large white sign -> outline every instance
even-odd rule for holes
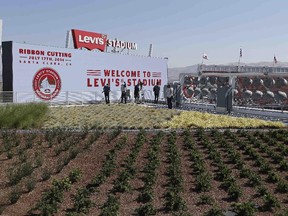
[[[154,85],[159,82],[162,90],[167,83],[167,59],[116,54],[70,49],[58,48],[17,43],[13,43],[12,49],[13,63],[13,91],[22,91],[35,92],[36,96],[44,100],[56,99],[60,92],[71,91],[96,91],[101,93],[104,85],[108,83],[111,87],[111,91],[120,91],[120,87],[123,82],[126,82],[127,88],[133,91],[135,85],[141,81],[143,84],[143,89],[152,91]]]

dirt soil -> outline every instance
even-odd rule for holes
[[[93,132],[85,135],[77,133],[67,133],[61,140],[54,136],[53,141],[49,142],[43,133],[36,133],[33,139],[23,132],[17,134],[9,141],[2,135],[0,141],[0,159],[1,163],[0,170],[0,214],[9,216],[26,215],[40,215],[40,210],[31,210],[41,198],[45,190],[51,188],[53,179],[62,179],[68,177],[69,173],[77,167],[81,172],[81,179],[72,185],[69,191],[64,192],[64,199],[59,205],[56,215],[64,215],[73,209],[74,203],[73,197],[78,189],[87,187],[100,172],[105,161],[107,153],[120,141],[122,136],[127,136],[127,142],[124,147],[116,152],[116,168],[108,178],[89,197],[93,204],[85,215],[101,215],[102,207],[106,202],[109,194],[114,194],[120,204],[118,215],[136,215],[136,209],[144,204],[136,201],[144,185],[143,178],[144,174],[143,169],[148,162],[147,155],[151,145],[151,140],[158,132],[147,132],[146,140],[137,155],[134,165],[136,173],[129,181],[130,191],[122,193],[112,191],[115,181],[124,169],[124,164],[135,145],[138,131],[123,131],[114,138],[112,132],[102,132],[99,137],[89,144],[93,137]],[[196,175],[193,171],[193,162],[190,157],[190,152],[184,144],[185,138],[179,131],[176,138],[176,144],[180,159],[180,168],[183,179],[183,189],[180,195],[185,202],[186,208],[182,213],[189,215],[203,215],[214,206],[218,206],[224,213],[232,209],[232,203],[253,201],[258,208],[254,215],[267,216],[287,212],[288,206],[287,192],[283,193],[276,190],[276,184],[267,181],[267,175],[260,172],[254,161],[242,150],[236,147],[236,151],[240,153],[245,165],[260,176],[261,185],[267,188],[270,193],[279,200],[279,206],[269,211],[262,210],[263,202],[263,197],[258,195],[257,188],[247,184],[248,178],[240,178],[240,172],[236,166],[228,160],[227,151],[212,137],[210,132],[205,132],[210,142],[214,143],[221,156],[222,161],[228,166],[236,180],[236,184],[241,187],[242,195],[238,200],[231,200],[226,190],[221,187],[222,182],[212,178],[210,191],[200,192],[195,190]],[[170,131],[166,131],[160,145],[159,159],[160,163],[156,170],[157,178],[153,187],[153,199],[152,203],[157,215],[171,215],[176,214],[165,207],[168,178],[167,171],[169,165],[168,138]],[[208,150],[201,142],[195,131],[191,131],[191,136],[195,143],[195,147],[200,153],[205,161],[205,170],[214,177],[217,169],[216,164],[208,157]],[[22,164],[31,163],[34,171],[29,175],[20,179],[18,183],[12,185],[10,172],[15,172]],[[283,181],[288,185],[288,171],[280,171],[278,164],[273,163],[271,158],[265,153],[259,151],[258,153],[267,160]],[[71,152],[72,147],[77,150],[77,156],[60,169],[59,167]],[[200,204],[200,198],[203,194],[211,198],[213,204]],[[47,169],[51,175],[47,180],[43,177]],[[27,189],[30,181],[35,184],[31,191]],[[233,144],[233,140],[223,134],[224,139]],[[13,193],[20,196],[13,204]],[[243,138],[234,132],[242,141],[249,142],[247,138]],[[13,143],[11,148],[7,147],[8,142]],[[29,139],[33,141],[29,148]],[[287,161],[287,154],[284,159]]]

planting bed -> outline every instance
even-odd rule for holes
[[[244,215],[288,215],[288,129],[270,130],[205,130],[201,129],[177,131],[122,131],[117,129],[109,131],[93,131],[83,130],[78,132],[61,129],[32,132],[2,130],[0,138],[0,159],[1,163],[0,176],[0,215],[7,215],[153,215],[222,215],[232,212]]]

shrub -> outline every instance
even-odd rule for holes
[[[261,161],[263,162],[260,164],[260,172],[266,174],[270,171],[272,170],[272,168],[268,162]]]
[[[21,195],[21,194],[18,188],[14,188],[16,189],[13,189],[9,196],[10,203],[13,204],[17,202]]]
[[[258,175],[254,173],[250,173],[252,174],[247,178],[249,178],[248,183],[249,185],[253,187],[257,185],[260,185],[261,183],[260,175],[259,177]]]
[[[81,172],[79,168],[75,168],[77,169],[73,169],[69,174],[69,180],[72,184],[78,181],[79,181],[79,180],[81,177]]]
[[[261,196],[267,195],[268,193],[268,192],[267,188],[263,186],[259,186],[257,190],[258,194]]]
[[[186,206],[185,201],[181,198],[177,192],[172,191],[168,191],[165,195],[165,199],[166,201],[165,206],[167,210],[171,211],[175,211],[186,210]]]
[[[287,160],[283,159],[281,162],[280,160],[279,169],[283,171],[288,171],[288,164]]]
[[[195,163],[193,167],[194,173],[199,174],[199,173],[203,173],[205,170],[204,162],[201,160],[197,161],[195,161]]]
[[[53,187],[61,191],[67,191],[69,190],[71,186],[71,182],[70,182],[69,178],[65,178],[61,180],[56,180],[55,178],[52,182]]]
[[[143,216],[155,215],[156,213],[156,211],[151,203],[147,203],[147,204],[141,206],[135,210],[136,215]]]
[[[220,180],[221,181],[225,179],[231,174],[231,170],[225,165],[221,165],[223,166],[219,166],[216,175],[215,173],[215,178],[216,180]]]
[[[211,182],[212,178],[210,174],[206,172],[201,174],[196,177],[196,181],[195,186],[197,191],[204,192],[209,191],[211,188]]]
[[[98,175],[94,178],[92,180],[91,186],[95,187],[99,187],[105,180],[105,178],[106,178],[104,174],[103,175],[102,173]]]
[[[61,203],[63,199],[63,192],[60,190],[54,187],[52,187],[44,193],[42,197],[40,202],[37,203],[35,208],[31,209],[32,211],[36,209],[40,210],[41,211],[41,215],[54,215],[57,211],[59,203]]]
[[[51,176],[51,171],[46,167],[42,170],[41,177],[43,181],[44,181],[48,180]]]
[[[80,150],[75,147],[72,147],[69,151],[69,156],[68,156],[70,160],[75,159],[78,154],[80,151]]]
[[[262,210],[267,210],[271,211],[273,208],[277,208],[280,207],[279,201],[278,201],[276,197],[275,197],[269,193],[265,195],[264,194],[263,199],[264,203],[262,207],[264,209]]]
[[[23,149],[23,153],[22,151],[20,155],[19,153],[19,159],[21,163],[25,163],[26,162],[28,157],[27,152],[26,153]]]
[[[118,215],[118,213],[120,205],[119,201],[115,196],[111,195],[109,195],[108,198],[107,202],[101,207],[102,211],[100,215],[101,216],[107,216]]]
[[[14,170],[10,170],[9,174],[8,176],[10,185],[14,185],[20,182],[23,177],[28,176],[33,172],[33,168],[30,162],[29,162],[22,164],[22,165]]]
[[[8,159],[12,159],[13,155],[13,152],[12,151],[8,151],[7,153],[7,157]]]
[[[75,194],[73,198],[74,202],[74,205],[73,210],[78,213],[85,213],[85,214],[89,213],[89,209],[92,205],[92,201],[89,198],[89,192],[88,190],[84,188],[85,189],[78,189],[76,195]]]
[[[43,161],[43,157],[42,153],[36,152],[35,155],[35,166],[37,167],[41,167],[43,163],[44,159]]]
[[[39,200],[35,207],[31,209],[29,215],[31,214],[35,215],[32,213],[35,209],[41,211],[40,215],[54,215],[58,210],[59,204],[63,201],[64,197],[64,191],[68,191],[71,187],[71,182],[70,182],[68,177],[65,178],[61,180],[59,180],[54,179],[52,182],[52,187],[46,190],[43,194],[40,201]]]
[[[153,193],[152,191],[148,189],[144,189],[144,191],[142,191],[142,193],[138,196],[137,200],[138,202],[147,203],[153,201]]]
[[[269,171],[268,174],[267,181],[273,183],[274,183],[278,182],[280,178],[279,177],[275,172],[271,171]]]
[[[226,190],[228,190],[228,189],[236,184],[236,181],[234,177],[230,176],[225,179],[224,180],[222,184],[221,185],[222,188]]]
[[[113,190],[115,192],[119,192],[123,193],[131,190],[131,184],[130,186],[128,180],[129,182],[130,177],[129,173],[125,170],[124,171],[120,173],[119,177],[114,181],[114,185]]]
[[[224,216],[222,209],[221,209],[217,206],[213,206],[209,211],[204,214],[204,216]]]
[[[199,200],[198,204],[209,204],[209,205],[213,204],[214,200],[210,195],[205,194],[201,194],[199,198]]]
[[[242,194],[241,188],[237,185],[236,184],[232,184],[234,185],[230,185],[232,186],[228,188],[228,194],[230,198],[234,200],[238,200],[238,199]]]
[[[250,176],[252,172],[251,171],[251,170],[247,168],[246,168],[244,165],[240,171],[240,178],[246,178]]]
[[[242,203],[236,203],[232,204],[233,210],[233,211],[238,214],[236,215],[243,216],[253,216],[255,212],[256,208],[255,209],[255,204],[251,202],[244,202]]]
[[[30,192],[35,188],[36,182],[36,181],[34,177],[32,177],[28,179],[26,183],[26,187],[28,191],[29,192]]]
[[[59,156],[63,150],[62,147],[63,146],[58,145],[60,146],[56,146],[54,150],[55,154],[55,156]]]
[[[278,184],[277,185],[277,189],[276,187],[277,191],[278,191],[282,193],[287,193],[288,191],[288,184],[283,180],[279,180]]]
[[[26,139],[25,148],[27,149],[31,149],[33,145],[33,140],[29,139],[27,141]]]

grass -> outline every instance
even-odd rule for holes
[[[43,118],[46,116],[48,110],[48,106],[46,104],[40,103],[30,103],[28,104],[10,104],[2,106],[0,106],[0,128],[3,129],[10,129],[15,128],[20,129],[37,128],[41,126]]]
[[[44,128],[62,127],[75,128],[80,128],[86,126],[90,128],[104,129],[111,128],[137,129],[186,128],[197,128],[201,127],[206,128],[259,128],[263,127],[272,128],[280,128],[286,126],[280,122],[273,122],[249,118],[239,118],[223,115],[218,115],[192,111],[183,111],[172,109],[157,109],[146,106],[131,104],[109,104],[111,105],[101,104],[102,105],[78,106],[62,106],[50,108],[48,116],[44,124]]]
[[[176,110],[172,110],[156,109],[150,107],[132,104],[112,104],[108,105],[104,104],[99,105],[81,106],[74,106],[66,107],[62,106],[50,108],[48,115],[44,124],[44,128],[62,127],[75,128],[80,128],[86,126],[90,128],[99,128],[103,129],[112,128],[137,129],[160,128],[162,123],[163,122],[172,119],[172,117],[180,113],[180,112]]]
[[[211,114],[203,112],[189,111],[183,111],[178,115],[173,117],[171,121],[164,122],[161,126],[168,128],[196,128],[200,127],[205,128],[257,128],[261,127],[278,128],[285,127],[284,123],[280,122],[276,122],[268,121],[257,119],[238,117],[233,117],[225,115],[219,115]]]
[[[218,115],[192,111],[182,111],[174,109],[157,109],[143,105],[129,104],[108,104],[80,106],[65,106],[49,107],[45,104],[41,103],[32,103],[28,104],[6,105],[0,107],[0,129],[10,129],[14,128],[19,129],[44,128],[44,129],[55,128],[72,128],[79,129],[84,128],[93,129],[114,129],[118,128],[127,129],[157,129],[172,128],[172,129],[183,128],[261,128],[265,127],[270,128],[280,128],[286,126],[280,122],[272,122],[256,119],[230,117],[225,115]]]

